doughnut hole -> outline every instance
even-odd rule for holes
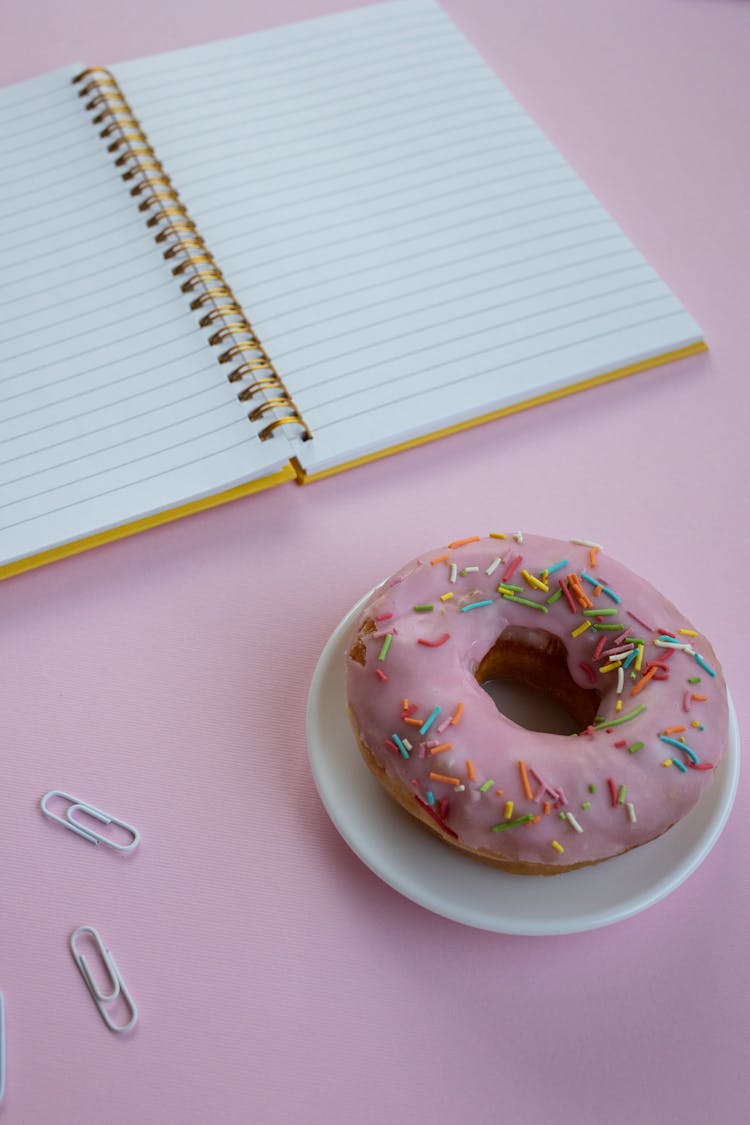
[[[599,710],[602,697],[598,690],[583,687],[576,683],[569,672],[567,649],[559,638],[543,630],[508,626],[476,667],[475,677],[505,716],[526,729],[568,735],[581,731],[592,724]]]

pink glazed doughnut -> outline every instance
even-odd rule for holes
[[[347,658],[347,691],[351,718],[364,760],[389,795],[450,845],[478,859],[518,874],[550,875],[606,860],[657,838],[688,813],[711,784],[728,742],[728,703],[725,681],[711,645],[663,595],[587,540],[562,541],[516,532],[457,540],[411,561],[370,595],[359,615]],[[502,714],[481,685],[491,679],[516,680],[555,697],[574,718],[580,733],[569,736],[526,730]]]

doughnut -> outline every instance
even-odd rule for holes
[[[721,668],[709,641],[655,588],[587,540],[563,541],[530,534],[496,533],[459,539],[409,562],[368,596],[358,615],[345,661],[349,713],[363,759],[389,796],[449,845],[477,859],[516,874],[553,875],[606,860],[654,840],[685,816],[711,784],[728,743],[728,698]],[[494,680],[521,684],[558,702],[571,717],[572,735],[525,729],[502,714],[483,685]]]

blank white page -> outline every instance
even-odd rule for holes
[[[0,91],[0,221],[2,232],[0,283],[0,566],[268,474],[289,458],[287,449],[260,442],[197,320],[130,195],[70,79],[83,68],[77,65]]]
[[[701,341],[698,326],[552,145],[438,6],[422,0],[380,5],[115,67],[125,93],[315,436],[294,448],[306,470],[320,470],[432,431]]]

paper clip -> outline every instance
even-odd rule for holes
[[[70,936],[70,946],[73,957],[84,979],[102,1018],[109,1029],[117,1033],[123,1033],[131,1030],[136,1024],[138,1017],[138,1011],[123,981],[112,955],[105,947],[97,930],[89,926],[80,926]],[[94,980],[85,957],[76,947],[77,938],[84,933],[89,935],[95,945],[111,981],[112,991],[103,993]],[[104,1006],[120,998],[124,999],[131,1013],[131,1019],[124,1025],[115,1024]]]
[[[0,992],[0,1103],[2,1103],[5,1091],[5,1083],[6,1057],[5,1042],[6,1038],[5,1031],[5,1013],[3,992]]]
[[[40,802],[42,811],[47,817],[59,823],[95,845],[100,843],[124,853],[129,853],[136,848],[140,840],[140,834],[134,827],[105,813],[101,810],[62,791],[53,790],[45,794]],[[77,810],[104,824],[113,824],[119,826],[132,835],[132,840],[127,844],[121,844],[97,832],[92,827],[84,827],[75,817]],[[49,800],[57,797],[70,802],[63,817],[52,811],[47,807]]]

